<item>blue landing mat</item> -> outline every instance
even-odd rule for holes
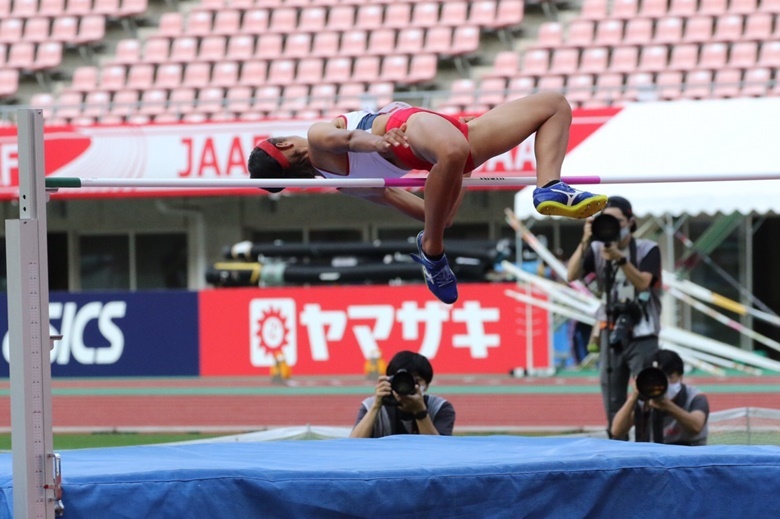
[[[64,519],[118,519],[371,518],[631,518],[780,518],[780,447],[744,446],[682,447],[628,443],[594,439],[533,438],[500,436],[474,437],[395,436],[376,440],[338,440],[225,443],[113,448],[61,451],[65,510]],[[0,518],[12,518],[12,487],[11,454],[0,455]]]

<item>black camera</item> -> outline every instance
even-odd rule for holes
[[[615,304],[610,312],[616,317],[612,328],[609,335],[609,346],[615,349],[619,350],[627,346],[631,340],[634,326],[641,320],[642,312],[639,305],[632,301]]]
[[[397,394],[405,396],[415,394],[416,391],[417,381],[413,375],[404,369],[399,369],[394,375],[390,377],[391,389]],[[398,405],[398,402],[393,395],[383,397],[383,405]]]
[[[610,214],[601,213],[592,220],[591,227],[593,240],[608,243],[619,241],[621,228],[621,224],[619,220]]]
[[[668,379],[666,374],[660,369],[656,367],[648,367],[641,371],[636,378],[636,386],[640,397],[644,400],[658,399],[667,393],[668,385]]]

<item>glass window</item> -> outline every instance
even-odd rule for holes
[[[169,234],[144,234],[136,235],[135,255],[136,259],[136,289],[186,289],[188,278],[188,262],[187,239],[185,234]]]
[[[126,290],[130,289],[129,255],[129,235],[87,235],[79,237],[80,262],[79,268],[81,290],[107,290],[111,289]]]

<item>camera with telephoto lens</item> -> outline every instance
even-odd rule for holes
[[[616,304],[612,308],[612,315],[616,316],[614,323],[609,335],[609,345],[616,350],[620,350],[628,345],[631,340],[634,326],[642,319],[642,312],[638,304],[632,301],[628,301]]]
[[[658,399],[662,397],[666,394],[668,387],[668,377],[660,368],[653,366],[644,369],[638,375],[636,379],[636,387],[640,397],[645,401],[654,399]]]
[[[603,242],[606,244],[619,241],[621,229],[621,224],[619,220],[610,214],[601,213],[592,220],[591,224],[592,240]]]
[[[417,381],[414,376],[405,369],[399,369],[394,375],[390,377],[391,389],[399,395],[406,396],[415,394],[416,392]],[[399,403],[397,399],[392,395],[383,397],[383,405],[398,405]]]

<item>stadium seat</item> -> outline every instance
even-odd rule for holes
[[[651,46],[643,47],[640,54],[640,58],[637,70],[643,72],[658,72],[663,70],[667,67],[668,57],[668,51],[665,45],[653,45]]]
[[[176,88],[171,90],[168,99],[167,113],[181,116],[195,111],[195,106],[196,94],[195,89],[189,88]]]
[[[173,39],[184,34],[184,19],[182,13],[178,11],[172,12],[165,12],[160,15],[158,28],[155,34],[156,37],[165,37]]]
[[[372,30],[368,35],[368,40],[367,53],[380,56],[389,55],[394,53],[396,37],[396,31],[393,29],[385,29]]]
[[[35,60],[35,43],[20,41],[11,45],[6,62],[6,68],[11,68],[23,70],[32,70]]]
[[[496,15],[496,21],[492,28],[498,29],[515,27],[520,25],[524,19],[524,9],[525,3],[517,0],[498,0]]]
[[[16,18],[9,18],[7,19],[0,20],[0,42],[5,43],[14,43],[23,41],[24,23],[22,19]]]
[[[625,89],[622,98],[625,101],[648,101],[657,100],[659,96],[651,73],[643,72],[635,72],[627,75]]]
[[[240,68],[238,62],[228,61],[221,61],[214,64],[212,70],[210,85],[211,86],[227,88],[236,85],[239,79],[239,72]]]
[[[698,55],[699,47],[695,44],[681,44],[672,46],[667,70],[685,71],[695,69],[698,63]]]
[[[90,14],[92,11],[92,0],[67,0],[66,9],[66,14],[72,16],[84,16]]]
[[[80,116],[82,112],[82,105],[84,98],[83,94],[79,92],[65,91],[58,96],[55,107],[55,116],[62,119],[69,119]]]
[[[39,43],[49,40],[51,25],[49,18],[39,17],[32,17],[34,18],[29,18],[25,21],[24,26],[23,39],[30,42]]]
[[[318,83],[311,87],[309,103],[308,104],[308,108],[322,112],[330,110],[334,107],[338,89],[336,85],[331,83]]]
[[[109,113],[111,97],[110,93],[105,91],[98,90],[96,91],[92,91],[85,94],[83,111],[79,116],[97,119],[97,118]]]
[[[426,28],[437,26],[439,22],[439,3],[437,2],[425,1],[423,2],[413,4],[413,7],[411,19],[411,27]]]
[[[618,73],[606,73],[597,75],[595,89],[591,100],[597,101],[603,105],[610,106],[622,98],[623,80],[623,75]]]
[[[79,31],[78,20],[75,16],[59,16],[54,19],[52,23],[50,38],[53,41],[58,41],[66,44],[70,43],[71,44],[76,43]]]
[[[268,75],[266,82],[271,85],[284,86],[294,83],[295,79],[296,62],[293,60],[281,59],[277,59],[270,62],[268,70]]]
[[[743,29],[743,17],[739,15],[724,15],[715,19],[715,29],[712,38],[714,40],[724,42],[732,42],[742,39]]]
[[[253,105],[253,110],[255,110],[268,113],[273,112],[278,108],[279,102],[281,95],[281,88],[278,86],[269,85],[256,89],[255,94],[255,101]]]
[[[398,30],[397,43],[395,48],[395,52],[405,54],[415,54],[423,51],[425,40],[425,32],[422,28],[416,27],[411,27],[409,28]],[[444,29],[451,31],[452,28],[444,27]],[[428,29],[429,34],[434,29]]]
[[[449,0],[446,2],[442,2],[441,9],[438,25],[453,26],[460,26],[468,23],[468,6],[469,2],[454,0]]]
[[[80,45],[93,45],[102,44],[105,38],[106,17],[98,15],[89,15],[81,18],[79,22],[78,34],[77,36],[76,43]]]
[[[266,61],[262,60],[253,60],[242,62],[239,79],[238,85],[247,86],[253,87],[265,84],[267,76],[268,65]]]
[[[393,28],[397,29],[409,27],[411,23],[411,3],[399,2],[394,3],[390,3],[385,6],[383,26],[387,28]],[[473,10],[473,4],[472,5],[472,12]]]
[[[461,29],[443,26],[431,28],[426,31],[424,47],[424,51],[429,53],[445,55],[454,55],[458,52],[456,43],[454,39],[454,33]]]
[[[585,47],[591,44],[594,40],[595,28],[595,22],[588,20],[581,20],[575,19],[569,23],[566,39],[566,46]]]
[[[682,97],[688,99],[705,99],[710,97],[711,93],[711,86],[713,79],[713,73],[709,70],[694,70],[696,71],[691,71],[686,74],[682,93]]]
[[[126,79],[126,88],[136,89],[142,91],[152,88],[154,81],[154,65],[143,63],[137,63],[129,66]]]
[[[53,69],[60,67],[62,63],[63,55],[63,44],[59,42],[53,42],[49,41],[38,45],[36,50],[34,63],[31,70],[39,71]]]
[[[341,34],[337,32],[322,32],[322,31],[315,34],[313,40],[311,52],[312,57],[326,58],[337,55],[339,52]]]
[[[31,95],[29,103],[30,107],[40,109],[43,111],[43,117],[46,122],[53,116],[55,104],[55,100],[54,95],[48,92],[38,92]]]
[[[107,66],[101,67],[99,75],[99,86],[100,90],[111,92],[125,88],[126,84],[126,70],[124,66],[120,65],[113,66]]]
[[[401,81],[402,84],[413,85],[421,85],[433,83],[436,79],[438,68],[438,59],[436,55],[432,54],[418,54],[411,57],[409,64],[409,74],[405,81]],[[372,88],[369,85],[369,90]]]
[[[181,86],[199,89],[205,88],[209,85],[211,77],[211,64],[206,62],[192,62],[186,64],[184,66]]]
[[[366,92],[367,95],[378,109],[391,103],[393,100],[395,89],[394,84],[389,82],[376,82],[369,85]]]
[[[504,102],[506,98],[507,81],[506,77],[488,77],[482,79],[480,82],[476,100],[477,103],[493,107]]]
[[[610,72],[627,74],[633,72],[638,69],[639,55],[639,48],[634,46],[626,46],[624,47],[618,47],[613,49],[608,70]]]
[[[675,44],[682,41],[683,29],[683,19],[678,17],[667,17],[661,19],[656,22],[656,27],[654,37],[652,42],[658,44]]]
[[[731,47],[728,63],[728,67],[745,69],[754,67],[756,65],[758,56],[758,43],[751,41],[733,43]]]
[[[85,92],[97,89],[99,78],[99,74],[97,66],[80,66],[75,68],[72,75],[70,84],[68,85],[67,90],[79,92]]]
[[[300,17],[297,28],[297,31],[302,32],[315,33],[324,30],[326,25],[327,13],[324,7],[315,6],[303,9],[300,11]]]
[[[0,69],[0,99],[4,99],[15,98],[19,88],[19,71],[15,69]]]
[[[308,104],[309,86],[307,85],[289,85],[283,89],[282,98],[278,109],[287,111],[296,112],[307,109]]]
[[[295,79],[296,83],[311,85],[318,83],[323,80],[324,70],[324,60],[321,58],[307,58],[299,61],[298,64]]]
[[[225,59],[227,60],[240,62],[253,59],[255,54],[255,41],[253,36],[245,34],[237,34],[229,37],[227,44]]]
[[[218,62],[224,59],[226,54],[226,37],[222,36],[211,35],[203,38],[201,40],[196,59],[199,61]]]
[[[496,22],[497,8],[497,2],[494,0],[477,0],[471,2],[471,5],[468,23],[487,28],[494,26]]]
[[[140,19],[143,20],[147,11],[149,0],[121,0],[119,11],[115,14],[126,27],[131,27],[135,29],[136,20]]]
[[[4,68],[7,59],[8,49],[9,45],[6,43],[0,43],[0,69]]]
[[[751,14],[746,16],[744,31],[742,36],[742,40],[764,41],[772,38],[773,15],[769,13],[760,12]],[[780,25],[777,26],[776,34],[780,34]]]
[[[312,35],[308,33],[294,33],[287,36],[284,46],[283,56],[288,59],[300,59],[310,55],[312,46]]]
[[[271,31],[284,34],[295,32],[297,25],[297,18],[298,14],[295,8],[282,7],[271,10],[268,29]]]
[[[752,97],[762,97],[766,96],[769,88],[769,84],[771,81],[771,72],[769,68],[760,67],[746,70],[743,77],[743,85],[740,92],[741,96]]]
[[[554,74],[566,75],[575,73],[579,66],[579,49],[565,48],[559,48],[554,51],[552,55],[549,71],[549,73]]]
[[[740,94],[742,71],[738,69],[724,68],[716,71],[715,74],[711,96],[714,98],[731,98],[738,97]]]
[[[255,57],[267,60],[274,60],[283,56],[283,35],[275,33],[265,33],[258,36],[256,49],[255,53]]]
[[[728,0],[700,0],[698,11],[699,15],[707,15],[718,16],[724,14],[728,11]]]
[[[354,60],[351,80],[367,83],[379,80],[380,64],[380,58],[377,56],[360,56]],[[330,82],[336,79],[335,78],[331,79],[326,73],[325,81]],[[329,65],[331,60],[329,60]]]
[[[66,10],[66,0],[40,0],[39,7],[37,12],[39,16],[48,17],[54,19],[65,14]],[[0,10],[0,16],[4,15]],[[11,13],[4,13],[7,15]]]
[[[241,26],[241,11],[234,9],[224,9],[216,12],[212,29],[212,34],[222,36],[231,36],[239,33]]]
[[[137,90],[126,90],[120,90],[114,93],[109,114],[114,116],[127,117],[136,113],[140,99],[140,92]]]
[[[143,62],[152,63],[156,64],[166,62],[168,59],[170,48],[170,41],[166,38],[148,38],[144,45]]]
[[[337,5],[332,7],[328,11],[328,21],[325,27],[326,30],[339,32],[348,31],[354,28],[355,24],[355,5]]]
[[[685,23],[685,29],[682,41],[689,43],[700,43],[708,41],[712,39],[713,25],[713,18],[709,16],[696,16],[687,19]]]
[[[540,77],[537,83],[537,87],[539,91],[552,91],[563,92],[565,85],[565,77],[560,75],[548,75]]]
[[[608,17],[608,0],[584,0],[582,3],[580,15],[580,19],[594,20],[598,21]]]
[[[780,66],[780,41],[771,41],[762,43],[756,65],[760,67],[779,68]]]
[[[158,66],[155,77],[154,87],[157,88],[172,89],[177,87],[182,83],[184,66],[179,63],[166,63]]]
[[[11,16],[19,18],[31,18],[36,16],[38,12],[38,0],[14,0],[12,5]]]
[[[188,36],[203,37],[211,34],[212,26],[212,20],[213,16],[210,11],[204,11],[197,10],[189,12],[186,22],[186,27],[184,34]]]
[[[563,25],[559,22],[546,21],[540,24],[536,41],[534,42],[533,46],[539,48],[552,48],[561,46],[563,43]]]
[[[717,70],[725,67],[728,60],[728,47],[725,43],[716,42],[714,43],[707,43],[701,46],[699,58],[698,68],[702,69]]]
[[[581,104],[592,99],[593,95],[594,81],[594,76],[589,74],[575,74],[567,78],[566,85],[566,94],[567,100],[571,103],[576,103]]]
[[[165,112],[167,109],[167,104],[168,94],[166,90],[160,89],[146,89],[141,91],[141,102],[138,111],[140,115],[145,115],[150,117],[154,117]]]
[[[670,0],[668,16],[685,18],[695,16],[698,9],[698,0]]]
[[[511,77],[519,73],[520,63],[520,56],[518,52],[511,50],[507,50],[497,52],[494,59],[492,68],[486,73],[486,76],[493,77]]]
[[[350,80],[352,72],[352,61],[350,58],[342,57],[338,57],[334,58],[331,58],[326,61],[323,81],[327,83],[334,83],[338,84]]]
[[[334,107],[338,110],[346,112],[361,109],[366,95],[366,89],[364,83],[358,83],[350,82],[340,84],[338,91],[338,96]]]
[[[528,96],[536,90],[536,80],[534,77],[526,76],[517,76],[510,79],[507,88],[506,102]]]
[[[679,71],[671,71],[667,70],[659,73],[656,77],[656,85],[658,89],[658,94],[661,99],[666,100],[675,100],[680,98],[682,93],[683,79],[683,73]]]
[[[254,94],[252,87],[248,86],[234,86],[229,88],[228,87],[225,97],[226,111],[236,114],[240,114],[252,110],[252,102]]]
[[[582,51],[581,60],[579,68],[579,73],[592,74],[599,74],[604,72],[608,69],[609,55],[608,49],[603,47],[590,47],[592,48],[587,48]]]
[[[668,0],[642,0],[640,8],[638,12],[638,17],[655,18],[661,18],[667,16],[668,6]]]
[[[407,75],[409,71],[409,57],[404,55],[394,55],[392,56],[385,56],[382,61],[379,78],[383,81],[400,82],[407,79]]]
[[[478,53],[480,42],[480,30],[475,26],[469,26],[455,27],[452,33],[452,48],[444,54],[456,56],[463,56]],[[429,43],[426,38],[426,49]],[[435,28],[428,31],[435,30]]]
[[[729,13],[738,14],[749,15],[755,13],[759,10],[758,4],[758,0],[731,0],[728,11]]]
[[[116,45],[113,57],[109,58],[107,61],[108,64],[121,64],[128,65],[138,63],[141,59],[142,49],[140,40],[132,38],[118,40]]]
[[[354,57],[363,55],[368,53],[368,32],[361,30],[355,30],[343,33],[341,39],[340,46],[338,54],[342,56],[349,56]]]
[[[614,0],[611,16],[618,19],[628,19],[635,18],[638,12],[639,2],[638,0]]]
[[[445,105],[452,106],[459,106],[461,109],[465,106],[474,104],[476,100],[476,92],[477,90],[476,81],[470,78],[460,78],[455,80],[451,83],[449,93],[444,103]]]
[[[198,51],[198,42],[197,38],[189,36],[181,36],[174,39],[171,44],[170,53],[168,57],[168,61],[187,63],[196,60]]]
[[[224,111],[223,101],[224,101],[225,92],[223,88],[219,87],[207,87],[199,90],[197,94],[195,112],[202,113],[212,114]]]
[[[115,16],[119,12],[120,6],[120,0],[93,0],[93,4],[91,13],[94,14],[101,15],[105,17],[110,16]]]
[[[550,52],[546,49],[528,49],[523,56],[522,67],[521,71],[523,75],[537,76],[546,74],[549,69],[550,57]]]
[[[613,46],[624,43],[623,29],[624,31],[624,22],[621,20],[613,19],[609,19],[598,22],[593,43],[602,46]],[[630,24],[633,20],[629,20]]]
[[[257,35],[265,33],[268,29],[270,16],[268,10],[264,9],[252,9],[245,13],[242,21],[241,32],[247,34]]]
[[[624,45],[635,45],[642,46],[651,44],[653,37],[653,22],[651,19],[643,18],[638,18],[626,21],[625,32],[621,43]]]

